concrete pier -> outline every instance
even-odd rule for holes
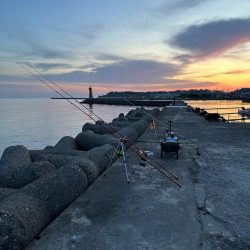
[[[67,136],[63,137],[55,146],[49,146],[41,150],[29,150],[22,145],[10,146],[5,149],[0,160],[0,186],[1,190],[0,217],[0,249],[5,250],[18,250],[23,249],[67,207],[72,202],[89,186],[102,174],[109,165],[113,154],[115,150],[112,144],[116,146],[120,140],[120,136],[126,136],[125,148],[129,148],[132,144],[146,129],[151,119],[148,114],[155,116],[159,113],[158,109],[149,110],[137,109],[129,112],[127,116],[121,114],[115,120],[127,121],[127,124],[119,129],[113,131],[113,135],[109,134],[105,135],[97,134],[90,130],[85,133],[91,132],[91,135],[85,136],[82,132],[75,138]],[[115,156],[112,160],[112,163],[119,157]],[[117,140],[110,140],[115,136]],[[96,125],[101,125],[98,120]]]
[[[85,99],[81,102],[87,104],[94,104],[113,105],[120,105],[139,106],[144,106],[163,107],[169,105],[186,105],[184,101],[174,100],[158,99],[160,100],[154,99],[145,99],[127,98],[128,99],[120,98],[99,97],[97,98],[91,98]]]
[[[136,144],[146,150],[154,151],[153,158],[177,175],[182,185],[181,189],[171,182],[162,174],[148,164],[144,167],[139,166],[139,157],[129,149],[127,153],[127,162],[130,180],[130,184],[127,184],[122,158],[118,160],[66,209],[27,247],[28,250],[87,249],[173,249],[181,250],[216,249],[250,249],[250,216],[249,212],[250,200],[250,159],[249,155],[250,141],[250,124],[233,124],[207,121],[193,112],[189,111],[187,107],[170,107],[164,109],[157,117],[161,122],[156,121],[157,139],[154,130],[147,129]],[[178,161],[175,156],[170,154],[160,160],[160,146],[159,142],[166,128],[162,123],[168,124],[169,119],[173,121],[172,126],[179,136],[181,147]]]

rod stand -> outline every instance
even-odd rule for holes
[[[127,168],[126,157],[126,150],[125,143],[127,143],[127,138],[125,137],[121,138],[120,138],[117,146],[114,152],[107,168],[108,169],[111,165],[116,154],[123,157],[123,162],[126,175],[128,185],[129,183],[129,176]]]

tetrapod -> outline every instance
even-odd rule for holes
[[[121,138],[120,137],[116,150],[114,152],[107,168],[108,169],[112,163],[113,160],[116,154],[123,157],[123,162],[125,170],[127,181],[128,185],[129,183],[129,177],[127,168],[126,157],[126,148],[124,144],[127,142],[127,138],[125,137]]]

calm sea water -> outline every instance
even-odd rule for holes
[[[87,122],[94,122],[90,118],[83,114],[73,106],[64,100],[38,99],[0,99],[0,155],[2,155],[3,150],[10,145],[23,145],[30,149],[41,149],[48,145],[55,145],[62,137],[67,135],[74,137],[80,132],[83,124]],[[121,112],[125,114],[133,107],[125,106],[93,105],[93,112],[94,112],[107,122],[118,116]],[[250,107],[250,104],[244,104],[239,101],[188,101],[189,104],[195,107],[209,108],[216,107],[236,107],[241,106]],[[221,110],[224,112],[237,112],[237,110],[233,108],[229,110]],[[238,118],[237,114],[230,116],[230,118]],[[92,112],[88,111],[86,112],[93,117]]]
[[[218,113],[222,115],[226,120],[239,119],[243,118],[242,117],[242,116],[238,114],[238,110],[242,108],[240,107],[250,108],[250,103],[246,103],[241,101],[223,100],[207,100],[205,101],[199,100],[197,101],[187,101],[188,104],[193,107],[198,107],[210,110],[206,110],[210,113]],[[245,122],[250,122],[250,120],[245,120]],[[240,121],[235,121],[238,122],[242,122]],[[227,109],[222,109],[225,108]]]
[[[48,145],[55,145],[62,137],[67,135],[74,137],[81,132],[82,125],[87,122],[95,123],[95,122],[78,110],[71,104],[64,100],[38,99],[0,99],[0,157],[5,148],[11,145],[23,145],[30,149],[41,149]],[[133,107],[125,106],[124,106],[93,105],[93,112],[102,118],[104,121],[109,122],[121,113],[127,114]],[[91,116],[96,119],[90,111],[85,111]]]

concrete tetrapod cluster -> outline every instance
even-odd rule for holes
[[[150,116],[146,115],[144,110],[140,109],[131,110],[126,116],[122,114],[111,123],[107,131],[100,120],[93,125],[85,124],[81,132],[74,138],[67,136],[63,137],[54,147],[48,146],[42,150],[29,150],[25,147],[20,145],[16,146],[11,146],[5,149],[0,160],[0,249],[9,250],[22,249],[33,239],[75,199],[92,183],[105,171],[109,164],[120,137],[126,136],[129,142],[125,147],[130,147],[145,130],[152,119]],[[155,117],[159,112],[158,108],[146,112]],[[118,121],[119,126],[115,125]]]

